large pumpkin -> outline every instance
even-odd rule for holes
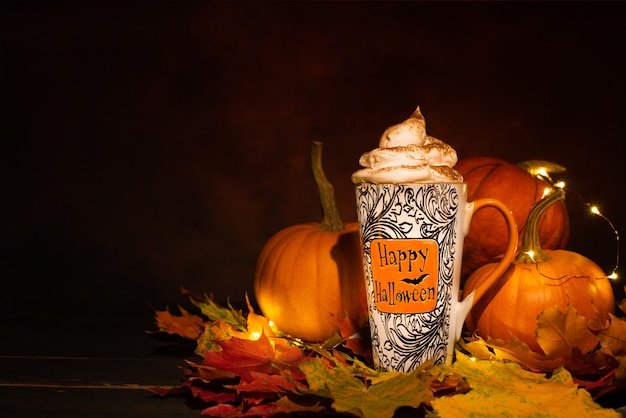
[[[338,321],[347,315],[360,326],[366,325],[367,317],[367,304],[358,223],[343,224],[339,218],[332,187],[324,175],[321,166],[321,143],[315,142],[313,146],[313,169],[322,201],[323,219],[321,224],[307,223],[292,226],[280,231],[265,244],[258,259],[254,285],[256,299],[264,315],[273,322],[280,331],[307,341],[323,341],[338,331]]]
[[[548,184],[517,165],[496,158],[486,157],[471,157],[459,160],[455,167],[463,176],[468,186],[468,201],[484,198],[493,198],[501,201],[511,210],[522,235],[527,218],[532,206],[541,199]],[[469,232],[464,241],[462,276],[466,277],[479,267],[506,251],[508,240],[508,232],[506,223],[495,209],[487,208],[478,212],[473,216]],[[546,249],[563,249],[568,241],[570,228],[567,208],[564,202],[559,202],[546,212],[540,222],[538,232],[542,247]]]
[[[489,287],[484,293],[475,295],[475,302],[466,320],[467,329],[484,337],[507,340],[514,336],[524,342],[534,351],[545,354],[537,339],[537,316],[548,309],[557,307],[564,313],[569,306],[574,307],[578,314],[588,318],[595,324],[604,325],[614,311],[614,297],[611,283],[600,267],[589,259],[577,253],[564,250],[542,250],[538,240],[537,229],[538,221],[545,209],[556,201],[563,199],[564,191],[559,189],[536,205],[529,216],[522,240],[522,248],[515,261],[494,286]],[[463,293],[468,293],[477,288],[496,264],[488,263],[475,271],[466,282]],[[584,353],[594,349],[597,344],[596,338],[591,334],[579,333],[574,345]],[[568,350],[570,341],[556,341],[552,346]]]

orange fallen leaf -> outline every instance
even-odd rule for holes
[[[216,342],[221,346],[222,350],[218,351],[212,351],[204,353],[204,364],[219,370],[235,373],[245,381],[250,382],[254,380],[253,372],[259,372],[269,374],[278,374],[282,370],[287,370],[298,373],[297,364],[306,358],[298,348],[285,352],[277,352],[269,341],[268,337],[263,334],[258,340],[241,339],[234,337],[230,339]]]
[[[160,332],[164,332],[175,335],[179,335],[187,339],[196,340],[201,335],[204,330],[205,323],[201,317],[192,314],[183,308],[179,306],[177,306],[182,315],[172,315],[169,310],[161,311],[155,311],[155,319]]]
[[[609,313],[610,322],[607,328],[599,332],[599,337],[602,348],[608,350],[615,356],[621,356],[626,355],[626,321],[623,320]]]
[[[466,349],[474,356],[479,359],[487,360],[492,359],[511,361],[521,365],[525,369],[535,372],[550,372],[563,365],[565,361],[562,357],[548,356],[542,355],[531,350],[525,343],[513,335],[509,340],[501,340],[489,338],[487,340],[483,340],[477,337],[469,344],[462,346]]]
[[[557,307],[546,309],[537,316],[537,341],[547,356],[558,356],[568,359],[571,355],[573,349],[578,349],[583,353],[588,353],[596,349],[599,343],[598,337],[589,330],[589,319],[584,316],[578,314],[575,308],[568,304],[565,312],[563,312]]]

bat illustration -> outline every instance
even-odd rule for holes
[[[408,278],[401,279],[401,281],[411,284],[416,285],[420,284],[429,274],[427,273],[423,274],[420,277]]]

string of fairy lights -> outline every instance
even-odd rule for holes
[[[534,176],[548,183],[551,186],[545,189],[542,198],[552,193],[555,188],[562,189],[568,193],[572,192],[577,195],[583,205],[587,207],[592,215],[597,216],[604,220],[611,229],[614,236],[616,248],[615,260],[615,264],[612,270],[606,277],[613,280],[618,279],[618,272],[620,261],[620,252],[619,248],[620,240],[619,233],[617,229],[608,217],[600,211],[599,207],[584,200],[580,194],[566,187],[565,181],[553,181],[551,174],[564,172],[565,168],[557,164],[546,161],[538,160],[531,160],[519,165]],[[533,254],[528,254],[532,258]]]

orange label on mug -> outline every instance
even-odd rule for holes
[[[375,306],[380,312],[395,313],[423,313],[432,311],[436,307],[438,284],[438,246],[436,241],[428,239],[376,239],[371,242],[371,263]]]

